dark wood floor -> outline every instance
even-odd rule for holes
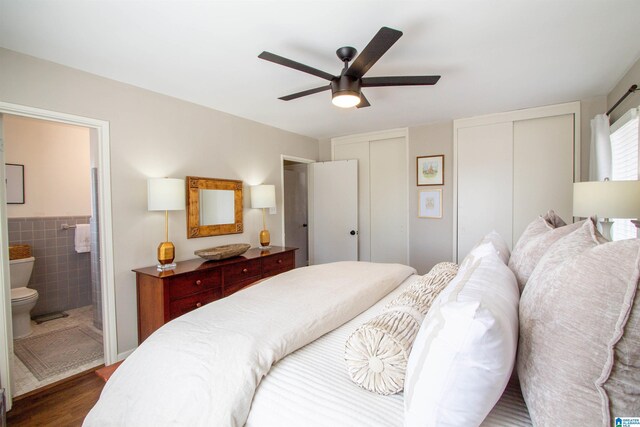
[[[80,426],[89,411],[98,399],[105,382],[92,371],[91,371],[35,394],[14,400],[12,410],[7,413],[7,427],[22,426],[54,426],[59,427]]]

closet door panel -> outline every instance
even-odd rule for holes
[[[358,260],[363,261],[371,261],[370,246],[371,229],[370,216],[370,164],[369,141],[344,144],[339,144],[334,147],[333,160],[358,160],[358,256]]]
[[[457,258],[459,263],[465,257],[473,246],[488,232],[495,229],[509,244],[512,239],[513,191],[513,127],[512,122],[494,124],[458,129],[457,140],[457,203],[458,207],[457,242]]]
[[[538,216],[553,208],[565,221],[572,222],[572,199],[574,168],[574,114],[567,114],[514,122],[514,135],[513,228],[513,243],[515,244],[527,225]]]
[[[370,253],[372,262],[400,263],[408,264],[407,243],[408,202],[407,197],[407,158],[405,138],[382,139],[370,142],[370,170],[376,172],[370,174],[370,223],[372,232],[370,237],[371,247]]]

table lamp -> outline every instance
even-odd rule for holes
[[[275,191],[275,185],[259,185],[251,187],[251,204],[252,208],[262,208],[263,229],[260,233],[260,249],[268,249],[270,246],[270,232],[266,229],[265,214],[265,210],[268,208],[272,208],[276,206]]]
[[[601,223],[604,237],[611,241],[610,229],[613,223],[609,218],[624,218],[635,219],[640,218],[640,181],[595,181],[593,182],[582,182],[574,183],[573,190],[573,216],[586,218],[595,215],[599,218],[603,219]]]
[[[175,258],[175,247],[168,237],[168,211],[173,210],[185,210],[185,184],[183,179],[165,178],[150,178],[148,181],[148,211],[165,211],[165,241],[160,244],[157,251],[158,262],[157,266],[158,270],[166,270],[174,268],[177,265],[173,262]]]

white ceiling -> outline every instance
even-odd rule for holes
[[[450,119],[589,98],[608,93],[640,55],[640,0],[536,0],[312,1],[175,1],[0,0],[0,46],[315,138],[431,123]],[[443,75],[437,86],[368,88],[364,92],[371,103],[371,108],[341,110],[330,103],[330,91],[287,102],[276,97],[323,85],[325,80],[256,58],[263,49],[337,75],[342,65],[335,55],[336,48],[349,44],[361,51],[382,25],[404,31],[404,35],[370,71],[366,76],[436,74]]]

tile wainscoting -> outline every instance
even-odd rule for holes
[[[92,304],[91,271],[91,260],[90,253],[76,253],[74,245],[75,229],[71,228],[63,230],[61,225],[89,224],[90,216],[70,216],[68,217],[36,217],[8,218],[8,224],[9,244],[29,244],[32,248],[32,253],[35,258],[34,269],[28,286],[38,291],[39,295],[38,301],[31,315],[36,315],[86,306]]]

